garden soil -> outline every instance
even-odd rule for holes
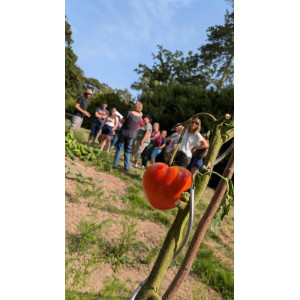
[[[99,209],[95,215],[95,210],[92,206],[92,201],[87,198],[80,198],[75,202],[69,201],[76,196],[76,188],[78,184],[74,175],[66,175],[65,184],[65,228],[66,232],[75,234],[79,232],[78,226],[83,219],[94,218],[96,224],[99,224],[106,220],[110,220],[108,233],[105,239],[109,242],[114,239],[119,237],[122,230],[122,226],[121,222],[126,218],[122,215]],[[104,198],[111,200],[118,209],[124,208],[127,205],[118,197],[124,195],[130,183],[124,181],[119,178],[112,175],[101,172],[97,172],[93,167],[89,167],[87,163],[77,160],[74,162],[66,156],[65,162],[71,169],[74,173],[82,172],[83,177],[90,177],[96,180],[101,180],[101,183],[97,183],[102,189]],[[149,274],[153,265],[142,264],[137,267],[125,266],[115,272],[110,263],[104,263],[93,273],[88,282],[94,291],[100,291],[104,286],[104,280],[108,277],[115,276],[125,282],[128,289],[133,291]],[[136,238],[147,245],[158,246],[165,238],[167,231],[166,227],[148,220],[144,220],[136,219],[138,234]],[[192,291],[198,290],[199,295],[199,299],[223,299],[214,290],[201,283],[198,277],[192,274],[187,277],[175,299],[196,299]],[[162,294],[166,289],[176,274],[178,267],[173,267],[168,270],[162,285],[160,294]],[[91,288],[82,288],[81,292],[88,292]],[[147,252],[141,254],[146,256]]]

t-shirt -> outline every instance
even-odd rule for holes
[[[142,119],[142,116],[138,116],[134,115],[130,110],[124,117],[125,121],[120,129],[120,133],[125,137],[130,138],[136,138],[137,133],[137,129]]]
[[[162,137],[161,139],[161,143],[160,143],[159,147],[163,145],[164,144],[166,144],[166,137]]]
[[[142,125],[139,129],[137,133],[136,140],[142,140],[147,130],[150,130],[150,132],[144,141],[146,143],[150,143],[150,141],[152,130],[152,126],[149,122],[148,124]]]
[[[105,109],[98,107],[96,108],[96,112],[100,114],[103,113],[101,114],[106,113],[104,114],[108,115],[108,111]],[[103,124],[103,122],[105,119],[96,118],[95,121],[96,122],[101,125]]]
[[[86,111],[86,110],[88,106],[88,99],[83,95],[78,98],[76,103],[77,103],[81,104],[79,106],[81,109]],[[73,115],[75,115],[83,118],[84,117],[83,113],[82,113],[76,109],[75,108]]]
[[[168,152],[172,151],[174,148],[174,143],[175,145],[178,141],[180,137],[180,134],[179,134],[175,132],[175,133],[172,134],[171,137],[176,139],[172,140],[166,148],[165,151]]]
[[[105,124],[109,126],[114,127],[115,126],[115,122],[116,122],[114,118],[110,117],[107,117],[106,121],[105,119]]]
[[[192,156],[192,154],[191,149],[194,147],[199,146],[201,145],[201,141],[204,139],[200,133],[194,134],[190,133],[187,131],[186,131],[183,137],[180,145],[178,150],[184,152],[187,157],[191,158]]]

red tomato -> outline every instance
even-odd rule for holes
[[[178,166],[174,166],[170,167],[166,164],[162,163],[155,163],[148,167],[143,176],[143,180],[142,181],[145,194],[149,202],[153,207],[161,210],[165,210],[175,208],[175,201],[180,199],[180,194],[190,188],[192,183],[192,174],[186,169],[182,167]]]

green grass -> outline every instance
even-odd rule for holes
[[[202,243],[195,259],[192,266],[192,271],[200,277],[202,281],[213,288],[217,291],[222,294],[225,299],[229,300],[234,298],[234,280],[233,269],[223,263],[214,255],[213,250],[206,245],[207,244]]]
[[[122,300],[129,299],[132,294],[132,292],[126,288],[126,286],[124,282],[115,276],[110,276],[112,277],[107,277],[104,281],[105,288],[102,289],[100,293],[101,299],[110,300]]]

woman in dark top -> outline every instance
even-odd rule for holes
[[[120,156],[122,151],[125,145],[124,154],[124,164],[125,170],[129,170],[130,166],[130,156],[133,142],[136,137],[138,127],[141,122],[142,118],[142,109],[143,107],[141,102],[137,101],[134,106],[132,111],[129,111],[120,122],[123,124],[120,130],[119,137],[118,141],[116,145],[116,151],[114,159],[114,167],[116,168],[119,163]]]

